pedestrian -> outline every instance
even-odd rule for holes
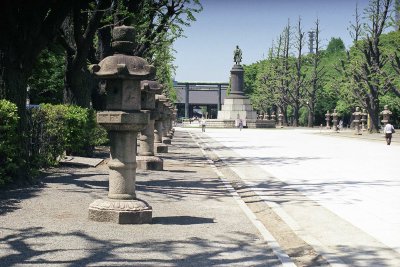
[[[206,119],[205,121],[204,116],[201,120],[202,133],[203,132],[205,132],[206,123]]]
[[[243,122],[240,118],[239,121],[239,126],[240,132],[242,130],[243,126]]]
[[[389,121],[385,126],[384,129],[385,138],[388,146],[389,145],[391,144],[392,134],[395,133],[395,130],[392,124],[391,125]]]
[[[339,122],[338,129],[339,131],[343,129],[343,120],[340,120]]]

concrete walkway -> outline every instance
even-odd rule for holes
[[[48,170],[48,175],[40,186],[18,190],[0,192],[0,266],[201,266],[280,266],[285,254],[279,254],[279,246],[273,251],[267,241],[270,237],[248,209],[235,194],[230,186],[222,181],[188,133],[178,130],[167,155],[163,153],[165,171],[138,171],[137,180],[137,195],[151,204],[153,208],[153,223],[145,225],[119,225],[88,221],[88,206],[94,199],[106,197],[108,184],[108,168],[104,165],[93,168],[72,168],[64,167]],[[294,266],[288,259],[284,266]]]
[[[315,130],[275,129],[270,130],[252,129],[207,129],[205,135],[198,129],[188,129],[192,134],[216,162],[220,160],[232,169],[246,187],[257,194],[264,202],[296,235],[310,245],[332,265],[353,266],[400,266],[400,175],[399,171],[400,147],[396,134],[392,146],[387,146],[383,137],[364,135],[356,139],[352,134],[347,134],[347,138],[337,138],[345,135],[336,134],[332,135],[325,131]],[[267,227],[273,233],[279,234],[279,228],[275,231]]]

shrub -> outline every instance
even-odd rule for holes
[[[67,155],[88,156],[92,154],[94,146],[103,144],[108,141],[106,131],[97,124],[95,120],[95,111],[91,109],[87,109],[75,106],[43,104],[39,108],[31,109],[31,138],[32,160],[37,166],[42,167],[53,166],[57,164],[57,159],[66,152]]]
[[[7,183],[11,182],[12,178],[16,175],[20,166],[24,163],[20,156],[20,138],[17,131],[19,118],[17,112],[17,106],[14,104],[5,100],[0,100],[0,187],[3,187]]]
[[[107,132],[95,122],[95,110],[82,108],[75,106],[57,105],[45,104],[27,109],[27,117],[28,127],[26,136],[21,136],[18,132],[18,127],[19,119],[16,105],[5,100],[0,100],[0,187],[12,182],[14,177],[17,177],[20,169],[28,166],[31,174],[37,174],[38,169],[57,165],[59,159],[65,152],[71,155],[90,156],[93,150],[94,146],[104,144],[108,142]],[[26,155],[27,152],[29,156],[27,161],[20,155]],[[22,140],[22,137],[27,138],[27,142]]]

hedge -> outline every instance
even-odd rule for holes
[[[27,163],[32,173],[42,168],[56,166],[59,160],[64,154],[82,156],[91,156],[95,146],[108,143],[107,132],[95,122],[95,111],[91,109],[87,109],[75,106],[43,104],[32,108],[28,108],[27,115],[28,128],[25,135],[24,134],[26,145],[28,151],[20,151],[25,147],[18,144],[22,141],[21,135],[17,133],[18,122],[17,107],[13,104],[2,99],[0,102],[0,187],[12,181],[20,167]],[[27,152],[28,157],[22,157],[19,155],[26,155]]]
[[[16,105],[5,100],[0,100],[0,187],[12,181],[12,177],[15,177],[18,171],[18,169],[24,162],[20,155],[20,137],[17,131],[19,118],[17,112],[17,107]]]

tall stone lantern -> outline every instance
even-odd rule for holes
[[[271,119],[273,122],[274,124],[276,120],[276,116],[274,110],[271,115]]]
[[[357,135],[361,135],[360,128],[360,120],[362,113],[360,112],[360,108],[358,107],[356,107],[356,111],[352,114],[354,117],[354,121],[353,119],[355,130],[355,134]]]
[[[331,114],[329,113],[329,109],[325,115],[326,119],[325,118],[326,122],[326,128],[329,129],[330,129],[330,120]]]
[[[278,126],[281,128],[283,128],[283,115],[279,110],[278,117]]]
[[[167,99],[166,99],[165,95],[160,94],[156,94],[156,108],[157,114],[155,118],[154,141],[154,144],[155,152],[160,153],[168,153],[168,146],[162,142],[164,128],[163,125],[163,118],[165,117],[164,112],[164,103],[165,103]]]
[[[365,109],[362,109],[361,118],[361,129],[362,131],[366,131],[366,130],[367,114]]]
[[[150,115],[150,119],[148,124],[141,132],[139,140],[139,150],[137,160],[138,168],[144,170],[163,170],[163,160],[160,158],[154,155],[154,140],[155,120],[158,116],[158,112],[156,111],[155,96],[156,93],[160,94],[163,88],[158,82],[154,81],[148,81],[146,80],[141,82],[141,96],[142,112],[149,113]]]
[[[170,125],[171,111],[170,109],[171,105],[168,98],[166,98],[166,101],[162,104],[164,104],[163,108],[163,112],[162,121],[163,125],[162,142],[165,144],[171,144],[171,136],[169,131],[170,129]]]
[[[386,106],[385,104],[384,109],[380,114],[382,115],[383,119],[381,121],[383,124],[383,126],[384,128],[389,121],[390,119],[390,117],[392,114],[393,113],[389,110],[387,104]]]
[[[336,131],[337,133],[338,129],[338,120],[339,114],[338,114],[336,109],[334,109],[333,113],[330,115],[332,115],[333,131]]]
[[[122,26],[113,28],[113,45],[114,55],[105,58],[97,65],[92,65],[91,70],[96,77],[104,81],[107,95],[106,111],[97,112],[97,122],[108,131],[110,138],[111,159],[108,165],[110,170],[109,177],[109,189],[108,198],[96,200],[89,205],[89,219],[96,221],[124,224],[131,224],[150,223],[152,219],[152,208],[144,201],[137,198],[135,193],[137,133],[148,124],[150,114],[141,111],[141,80],[152,79],[156,70],[143,59],[130,54],[134,46],[134,31],[133,27]]]

